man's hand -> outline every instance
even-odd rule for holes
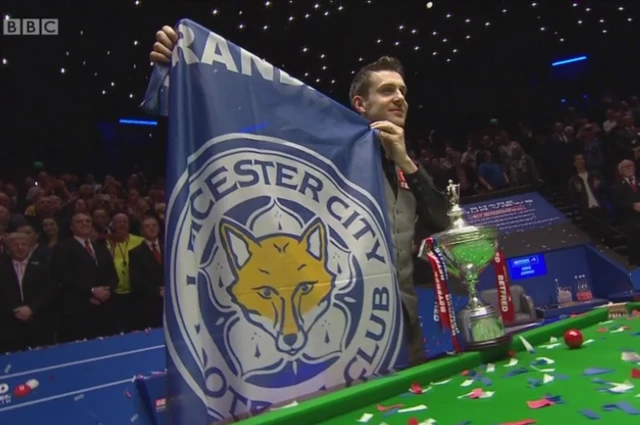
[[[94,287],[92,291],[92,295],[100,301],[103,302],[107,301],[109,299],[110,295],[109,289],[106,287]]]
[[[395,163],[404,172],[411,175],[417,171],[417,167],[406,152],[404,129],[388,121],[378,121],[370,124],[370,128],[379,130],[379,136],[384,150],[387,157]]]
[[[640,212],[640,202],[637,202],[633,204],[633,207],[636,212]]]
[[[31,309],[27,306],[22,306],[20,307],[19,307],[14,310],[14,314],[16,318],[23,321],[27,321],[31,317],[33,313]]]
[[[168,64],[171,60],[171,53],[178,40],[178,36],[172,27],[164,25],[161,30],[156,33],[156,41],[153,46],[153,50],[150,54],[150,60],[154,63],[163,63]]]

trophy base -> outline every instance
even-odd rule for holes
[[[466,351],[484,351],[506,349],[507,352],[512,340],[512,335],[507,334],[502,337],[496,339],[480,342],[471,342],[465,344]]]

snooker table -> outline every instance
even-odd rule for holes
[[[608,307],[598,308],[585,314],[553,323],[521,334],[535,348],[532,352],[527,350],[520,338],[515,337],[509,352],[464,353],[438,360],[385,377],[379,378],[299,403],[295,402],[242,421],[242,425],[334,425],[366,423],[372,425],[496,425],[500,424],[577,425],[592,423],[604,425],[640,425],[640,359],[623,353],[640,353],[640,310],[640,303],[626,304],[628,314],[610,319]],[[564,331],[573,328],[580,330],[586,342],[580,348],[570,349],[563,342]],[[537,402],[541,407],[532,407],[527,402]],[[627,384],[627,391],[615,384]],[[635,384],[635,388],[628,388],[629,384]],[[468,397],[471,392],[477,397]]]

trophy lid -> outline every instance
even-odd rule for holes
[[[465,213],[464,209],[460,207],[460,184],[454,184],[453,180],[450,179],[446,191],[451,207],[448,213],[451,223],[448,229],[436,235],[438,240],[456,243],[461,243],[481,239],[495,239],[499,236],[496,227],[482,226],[476,226],[467,224],[464,218]]]

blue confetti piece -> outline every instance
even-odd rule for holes
[[[406,392],[408,393],[404,393],[399,396],[405,398],[414,396],[414,394],[410,392]]]
[[[599,378],[595,378],[590,382],[598,384],[609,384],[609,382],[605,380]]]
[[[621,410],[630,415],[640,415],[640,410],[637,409],[627,402],[619,402],[618,404],[617,402],[617,407]]]
[[[562,380],[567,380],[568,378],[568,376],[563,374],[556,374],[553,376],[557,379]]]
[[[469,370],[467,376],[472,377],[474,377],[478,375],[478,373],[474,370]]]
[[[515,369],[509,372],[505,375],[504,374],[505,379],[507,377],[511,377],[520,375],[528,372],[529,371],[525,368],[518,368],[520,369]]]
[[[458,424],[456,425],[470,425],[471,423],[471,421],[464,421],[462,422],[461,422]]]
[[[480,379],[485,386],[491,386],[492,384],[492,383],[491,379],[484,377]]]
[[[603,411],[613,411],[618,409],[618,406],[615,404],[607,404],[602,407]]]
[[[581,413],[588,418],[594,420],[600,419],[600,416],[591,410],[587,409],[583,409],[585,410],[581,410]]]
[[[636,337],[640,336],[640,330],[639,332],[635,332],[631,333],[631,336]]]
[[[546,394],[544,398],[554,403],[559,404],[563,404],[564,402],[561,397],[562,396],[554,396],[548,393],[549,394]]]
[[[588,376],[604,374],[612,373],[613,369],[592,368],[589,368],[584,370],[583,375]]]
[[[388,417],[397,414],[399,409],[397,407],[386,412],[385,413],[383,416]]]
[[[528,378],[528,382],[531,386],[536,387],[542,385],[542,381],[534,378]]]

